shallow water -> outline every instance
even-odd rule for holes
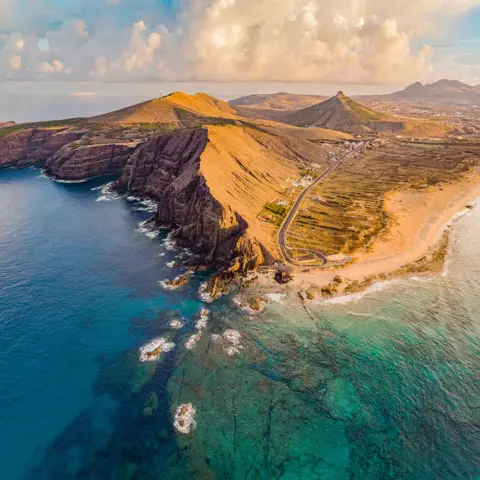
[[[40,172],[3,170],[0,176],[0,468],[4,479],[180,479],[184,478],[255,479],[477,479],[480,475],[480,263],[479,209],[459,221],[455,228],[447,275],[430,280],[401,282],[348,303],[313,306],[314,323],[301,308],[271,302],[264,314],[252,317],[234,307],[230,297],[207,307],[212,312],[195,349],[187,350],[184,343],[193,334],[201,305],[196,292],[204,277],[194,276],[189,287],[181,292],[164,292],[156,282],[177,275],[182,270],[165,266],[179,254],[165,247],[165,232],[153,240],[135,231],[149,213],[136,211],[125,199],[99,203],[98,183],[60,185],[38,177]],[[159,336],[177,345],[154,363],[139,363],[138,347]],[[196,428],[188,435],[176,434],[172,424],[177,406],[190,403],[196,408]],[[242,334],[236,353],[229,355],[232,335],[222,336],[230,328]],[[183,317],[185,324],[179,331],[170,328],[169,321]]]

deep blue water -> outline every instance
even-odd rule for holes
[[[429,280],[413,279],[391,283],[360,298],[343,299],[345,303],[310,305],[314,320],[292,300],[269,304],[263,315],[251,316],[233,307],[228,297],[210,306],[209,324],[194,350],[185,349],[185,341],[192,333],[201,305],[196,291],[207,274],[195,274],[186,290],[168,293],[160,288],[157,281],[177,275],[182,268],[168,268],[167,263],[182,256],[165,245],[166,232],[152,240],[135,230],[151,214],[139,211],[139,204],[125,199],[101,201],[100,181],[81,184],[59,184],[41,177],[39,171],[0,170],[0,479],[5,480],[189,480],[193,479],[370,480],[479,480],[480,467],[480,207],[455,224],[446,274]],[[177,345],[157,362],[139,363],[138,347],[160,335]],[[172,423],[176,407],[190,402],[196,409],[196,426],[188,436],[174,431]],[[223,333],[232,328],[241,334],[240,350],[230,357]],[[168,327],[170,320],[184,318],[186,326],[177,332]],[[155,395],[155,407],[147,416],[145,412]]]
[[[164,293],[156,283],[159,279],[172,277],[177,271],[164,266],[177,254],[166,249],[161,238],[152,240],[135,231],[139,222],[152,215],[137,211],[124,200],[96,201],[102,193],[94,189],[99,183],[73,184],[55,183],[40,177],[40,171],[1,170],[0,175],[0,477],[5,480],[19,479],[40,462],[52,441],[75,419],[86,412],[94,416],[95,428],[108,430],[112,427],[108,417],[119,405],[110,398],[95,396],[94,385],[103,359],[112,359],[125,350],[138,347],[148,335],[145,328],[154,328],[155,322],[165,323],[160,314],[174,310],[184,317],[193,317],[200,303],[186,294]]]

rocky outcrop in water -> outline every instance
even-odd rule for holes
[[[81,138],[86,132],[72,130],[65,128],[34,128],[20,131],[0,138],[0,166],[28,167],[32,166],[43,167],[45,160],[64,146]]]
[[[248,235],[248,223],[236,212],[227,205],[220,203],[212,194],[200,169],[201,157],[208,143],[208,131],[205,127],[154,138],[142,144],[130,158],[117,185],[118,189],[135,194],[152,196],[159,201],[156,219],[159,224],[175,228],[171,235],[178,245],[189,247],[208,262],[224,264],[230,264],[232,270],[241,271],[254,268],[265,262],[265,254],[260,244]]]
[[[120,144],[105,144],[101,145],[82,146],[77,148],[73,146],[65,146],[48,158],[45,163],[45,169],[48,174],[60,179],[67,180],[78,180],[121,173],[129,157],[134,152],[134,147]]]

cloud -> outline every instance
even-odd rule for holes
[[[101,56],[96,59],[94,67],[90,72],[91,76],[96,79],[116,80],[123,79],[127,79],[132,76],[136,77],[141,76],[145,78],[156,78],[158,70],[163,68],[164,63],[160,56],[162,44],[169,36],[168,30],[162,26],[157,27],[156,30],[149,33],[144,21],[139,21],[134,23],[128,45],[122,52],[114,53],[113,58],[109,58],[105,56]]]
[[[20,56],[18,55],[13,55],[12,57],[11,55],[9,62],[10,66],[13,70],[17,70],[21,68],[22,60]]]
[[[411,42],[419,35],[430,29],[433,17],[439,23],[475,5],[480,5],[480,1],[445,2],[441,0],[398,0],[394,2],[379,0],[338,0],[330,2],[315,0],[213,0],[203,12],[199,9],[192,29],[191,43],[194,50],[194,77],[199,80],[246,81],[311,81],[352,83],[400,83],[416,79],[425,80],[431,73],[431,50],[427,45],[415,51]]]
[[[429,79],[435,75],[434,51],[427,45],[416,45],[421,37],[434,34],[436,43],[444,30],[460,15],[479,5],[480,0],[397,0],[388,2],[380,0],[184,0],[182,9],[172,21],[153,0],[130,1],[112,0],[79,0],[45,5],[46,0],[23,0],[30,8],[21,8],[20,0],[0,0],[0,79],[37,79],[66,78],[84,81],[198,80],[207,81],[304,81],[329,83],[396,84]],[[48,49],[39,49],[39,40],[48,45]]]
[[[50,63],[51,62],[42,62],[41,64],[41,68],[42,72],[49,73],[60,73],[64,71],[64,66],[62,62],[58,60],[54,60]]]

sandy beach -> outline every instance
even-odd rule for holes
[[[360,252],[354,255],[356,261],[352,266],[335,270],[308,272],[296,272],[294,280],[285,287],[278,286],[270,274],[260,274],[258,284],[261,291],[267,293],[272,291],[287,290],[302,291],[313,285],[323,286],[331,282],[336,275],[341,275],[346,282],[357,281],[361,282],[367,277],[383,274],[390,274],[398,269],[427,255],[438,242],[445,229],[453,220],[458,213],[463,211],[480,196],[480,171],[476,169],[459,181],[421,191],[410,190],[391,192],[386,199],[386,209],[391,216],[391,225],[388,231],[374,240],[368,252]]]

